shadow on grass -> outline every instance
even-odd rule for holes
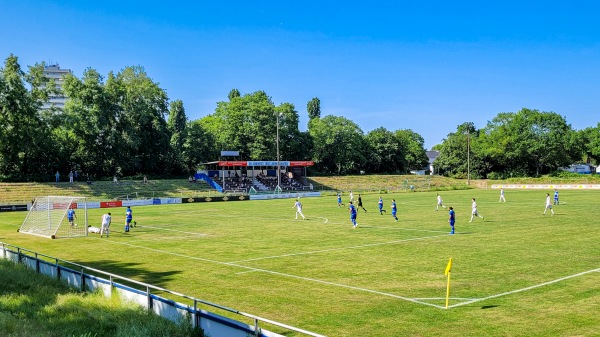
[[[150,271],[144,268],[139,268],[140,263],[108,260],[85,261],[77,260],[73,260],[72,262],[96,269],[97,269],[124,277],[133,279],[140,282],[151,284],[156,286],[163,287],[170,281],[174,279],[181,271],[170,270],[168,271]],[[106,275],[88,271],[86,273],[103,278],[109,278]],[[140,288],[128,282],[121,280],[115,280],[115,281],[136,288]]]

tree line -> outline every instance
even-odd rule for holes
[[[279,151],[281,160],[314,160],[313,174],[391,173],[401,174],[424,168],[428,164],[423,137],[409,129],[390,130],[380,127],[365,134],[359,126],[345,117],[329,115],[321,117],[320,99],[314,98],[307,103],[306,109],[309,119],[307,131],[299,130],[299,113],[291,102],[275,105],[264,90],[242,95],[236,88],[230,91],[225,101],[217,102],[214,112],[197,120],[188,120],[182,100],[170,100],[165,90],[149,77],[142,66],[134,66],[103,76],[92,68],[86,69],[81,78],[71,74],[64,78],[62,90],[67,99],[64,109],[41,110],[42,103],[59,90],[53,80],[43,76],[45,63],[34,64],[24,71],[18,63],[18,58],[11,53],[0,70],[0,181],[49,181],[56,171],[64,173],[74,170],[97,179],[115,176],[173,176],[186,175],[196,170],[199,164],[220,159],[220,150],[240,150],[240,160],[275,160],[277,155],[277,132],[279,136]],[[516,113],[502,113],[478,131],[471,122],[462,124],[436,147],[441,153],[436,162],[437,170],[444,175],[459,177],[466,174],[467,138],[469,149],[471,173],[477,176],[516,174],[524,175],[542,174],[580,159],[585,155],[597,161],[600,155],[600,126],[579,131],[573,130],[564,118],[554,113],[524,109]]]

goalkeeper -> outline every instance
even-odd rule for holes
[[[77,226],[74,223],[75,219],[77,218],[74,210],[71,206],[67,212],[67,215],[68,221],[71,227]]]

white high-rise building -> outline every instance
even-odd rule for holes
[[[43,76],[50,79],[54,79],[56,87],[60,93],[55,93],[50,95],[48,101],[43,103],[42,110],[47,110],[53,107],[55,107],[63,111],[66,100],[66,96],[64,96],[62,89],[64,81],[64,76],[73,72],[68,69],[61,69],[58,64],[52,64],[44,67]]]

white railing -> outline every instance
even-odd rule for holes
[[[2,249],[2,258],[18,263],[23,264],[39,273],[54,277],[84,291],[89,290],[101,289],[106,295],[110,296],[115,288],[124,297],[143,306],[161,316],[177,321],[188,316],[193,326],[202,328],[206,334],[224,336],[246,336],[283,337],[282,335],[265,330],[260,327],[260,323],[265,323],[309,336],[321,337],[325,336],[265,318],[240,311],[204,300],[108,272],[60,259],[6,243],[0,242]],[[253,324],[249,325],[239,321],[230,319],[198,308],[199,303],[204,305],[238,315],[252,320]],[[193,302],[193,306],[183,304],[155,295],[151,291],[165,293]],[[115,280],[139,286],[142,290],[133,288]],[[90,271],[97,275],[88,274]],[[102,274],[105,278],[97,276]]]

